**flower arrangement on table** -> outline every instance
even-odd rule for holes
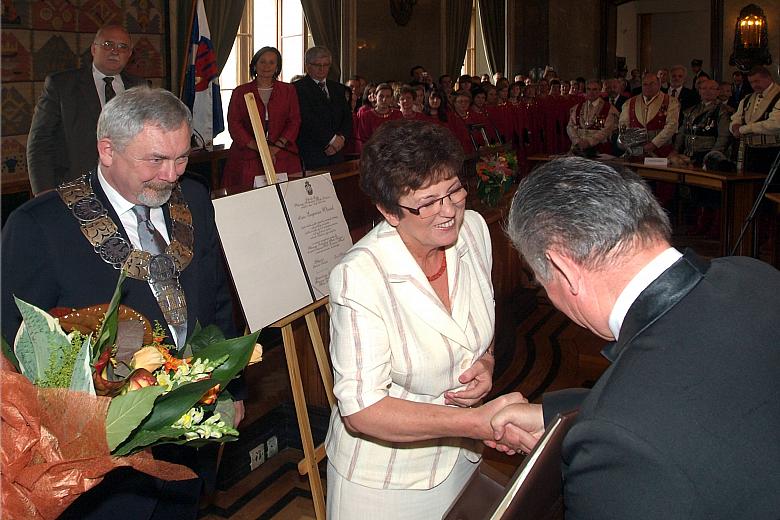
[[[476,166],[477,180],[477,194],[480,200],[485,204],[489,206],[496,206],[502,195],[508,191],[513,183],[515,174],[518,166],[517,155],[513,152],[497,152],[497,153],[480,158]]]
[[[119,303],[122,273],[110,304],[70,312],[57,318],[32,305],[16,299],[23,320],[12,349],[3,338],[2,401],[2,507],[26,517],[55,518],[81,494],[101,481],[104,475],[118,466],[130,466],[156,477],[171,480],[195,478],[189,468],[151,459],[147,448],[166,443],[195,445],[236,440],[239,432],[233,427],[234,401],[225,387],[248,364],[262,360],[262,347],[256,343],[258,333],[227,340],[216,326],[197,327],[182,349],[164,343],[166,337],[158,323],[153,329],[143,317]]]

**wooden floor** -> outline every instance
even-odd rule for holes
[[[587,331],[575,325],[562,314],[555,310],[540,289],[535,298],[535,304],[526,318],[517,323],[512,336],[516,338],[514,346],[497,351],[497,360],[492,395],[498,395],[513,391],[519,391],[532,400],[538,400],[544,391],[576,386],[590,386],[607,366],[599,354],[605,343]],[[218,491],[212,498],[212,503],[201,510],[201,518],[210,520],[287,519],[315,519],[307,478],[297,475],[297,463],[303,454],[297,449],[285,449],[226,491]],[[508,477],[512,475],[521,460],[519,456],[510,457],[486,448],[484,458],[487,463]],[[325,479],[324,463],[320,472]]]

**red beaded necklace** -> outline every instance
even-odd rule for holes
[[[446,257],[446,253],[442,253],[442,264],[437,272],[430,276],[426,276],[427,280],[431,282],[435,281],[439,278],[445,273],[447,266]]]

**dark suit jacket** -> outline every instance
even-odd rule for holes
[[[326,84],[330,97],[326,96],[311,76],[307,75],[293,84],[297,92],[301,116],[301,124],[297,141],[299,152],[307,170],[318,168],[343,161],[343,155],[341,151],[333,156],[327,156],[324,151],[335,134],[341,135],[348,141],[352,134],[352,115],[350,107],[346,99],[345,86],[332,80],[327,80]]]
[[[96,143],[96,124],[101,111],[100,99],[96,90],[90,62],[82,68],[63,71],[47,76],[35,109],[28,138],[27,149],[28,172],[32,189],[35,194],[54,188],[64,182],[72,180],[95,168],[98,162]],[[126,89],[149,83],[141,78],[122,73],[121,78]]]
[[[615,100],[613,104],[618,111],[619,113],[622,109],[623,104],[629,99],[629,98],[623,95],[620,95],[615,98]],[[641,87],[640,90],[641,92]]]
[[[682,120],[682,113],[689,108],[697,104],[700,99],[697,93],[693,90],[683,86],[680,91],[678,96],[678,100],[680,104],[680,120]],[[671,87],[668,91],[671,92]]]
[[[13,299],[14,295],[45,310],[56,306],[79,307],[110,302],[120,272],[99,258],[80,231],[79,224],[61,200],[56,191],[40,195],[11,213],[2,234],[2,333],[12,343],[20,322],[19,314]],[[183,195],[191,211],[194,231],[193,260],[180,276],[188,306],[188,327],[191,332],[196,320],[203,326],[217,324],[229,338],[235,335],[232,313],[232,306],[215,225],[212,205],[206,189],[200,183],[183,177],[181,181]],[[163,482],[124,468],[111,473],[104,482],[78,499],[68,510],[63,518],[133,518],[195,518],[200,481]],[[146,281],[127,278],[122,287],[122,303],[139,312],[153,322],[158,321],[165,327],[166,323]],[[214,457],[200,457],[191,452],[186,462],[208,480],[215,475],[202,473],[212,471]],[[97,180],[93,178],[92,187],[123,235],[124,229]],[[181,450],[168,451],[162,458],[181,458]],[[167,204],[163,206],[170,236],[171,224]]]
[[[739,88],[738,86],[732,82],[732,95],[728,100],[727,104],[736,110],[738,106],[740,101],[749,95],[753,92],[753,90],[748,81],[745,79]]]
[[[777,492],[777,462],[780,458],[780,409],[778,405],[780,354],[780,273],[768,265],[749,258],[729,257],[707,262],[689,252],[646,288],[629,309],[620,331],[619,340],[603,352],[613,362],[581,404],[578,420],[566,437],[562,451],[567,519],[771,519],[780,511],[780,496]],[[547,393],[544,400],[545,419],[577,405],[577,396],[568,391],[561,396]]]

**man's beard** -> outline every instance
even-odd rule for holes
[[[139,201],[146,206],[151,207],[159,207],[166,203],[169,199],[175,184],[162,181],[148,181],[144,183],[141,193],[137,196]]]

